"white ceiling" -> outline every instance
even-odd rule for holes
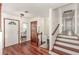
[[[60,7],[67,4],[68,3],[3,3],[3,11],[15,14],[20,14],[22,12],[27,11],[31,14],[35,16],[46,16],[44,17],[48,16],[48,12],[49,8],[54,8],[52,9]]]

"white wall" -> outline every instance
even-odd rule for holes
[[[79,4],[77,4],[77,35],[79,35]]]
[[[44,30],[45,38],[47,39],[49,35],[49,26],[48,17],[44,19]]]
[[[77,16],[77,24],[76,22],[77,26],[77,34],[79,37],[79,4],[76,4],[76,6],[77,10],[76,8],[77,14],[76,18]]]
[[[58,29],[54,35],[52,35],[52,34],[55,29],[59,23],[59,17],[58,10],[57,9],[53,10],[51,7],[49,10],[49,36],[50,44],[50,48],[48,49],[52,50],[54,44],[56,39],[56,37],[59,32],[57,31],[59,31]]]

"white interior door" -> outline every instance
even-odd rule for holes
[[[5,47],[16,44],[17,42],[18,44],[18,21],[5,19]],[[11,23],[12,22],[14,23]]]

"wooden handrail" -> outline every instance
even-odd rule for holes
[[[51,34],[54,35],[56,33],[57,29],[58,29],[60,24],[57,25],[57,27],[55,28],[54,32]],[[57,38],[56,39],[54,43],[54,45],[55,45]],[[53,47],[52,49],[54,48],[54,46]],[[57,36],[56,37],[57,37]]]
[[[52,35],[54,35],[59,27],[60,24],[59,23],[53,32]]]

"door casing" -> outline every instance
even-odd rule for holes
[[[3,48],[5,48],[5,29],[6,31],[5,24],[5,20],[11,20],[18,21],[18,43],[20,43],[20,22],[21,21],[12,19],[6,18],[4,18],[4,36],[3,45],[4,43]]]

